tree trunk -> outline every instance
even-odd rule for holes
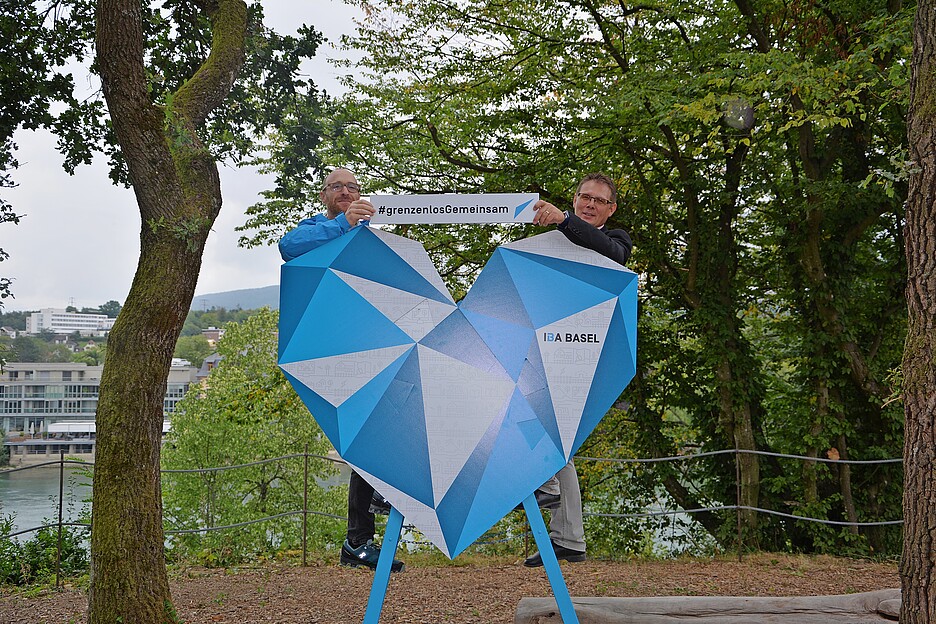
[[[848,522],[853,523],[858,523],[858,518],[852,490],[851,475],[850,465],[845,463],[839,465],[839,481],[845,515]],[[838,437],[838,449],[840,453],[840,460],[849,460],[846,436],[843,434]],[[859,530],[857,526],[849,526],[848,531],[854,535],[859,535]]]
[[[936,622],[936,588],[933,584],[936,535],[936,453],[933,440],[936,435],[936,292],[936,141],[936,0],[919,0],[914,26],[908,123],[908,147],[914,170],[910,178],[906,215],[905,239],[908,274],[906,294],[909,320],[902,367],[905,417],[904,466],[904,541],[900,569],[902,596],[900,621],[907,624]]]
[[[109,336],[97,414],[97,448],[93,487],[89,624],[128,622],[160,624],[175,621],[165,567],[159,461],[166,381],[174,348],[193,297],[205,241],[222,203],[217,165],[195,132],[209,113],[225,99],[243,62],[247,17],[246,5],[240,0],[220,0],[210,14],[214,35],[211,53],[197,73],[175,93],[171,104],[163,110],[150,103],[143,62],[142,4],[132,0],[98,0],[96,18],[97,59],[114,130],[127,164],[141,216],[141,254],[129,295]]]
[[[817,402],[816,416],[809,430],[810,440],[816,440],[822,432],[824,420],[828,413],[829,402],[828,397],[828,385],[823,377],[815,382]],[[814,504],[818,499],[818,487],[817,462],[813,461],[804,461],[803,466],[803,483],[804,499],[807,504]],[[818,458],[820,449],[814,444],[809,447],[805,453],[806,457]]]
[[[694,189],[701,187],[687,160],[681,156],[674,133],[667,126],[661,126],[670,147],[674,165],[682,181],[689,235],[684,292],[684,297],[699,324],[703,338],[712,352],[717,354],[712,363],[719,428],[729,443],[739,450],[756,451],[754,415],[761,412],[759,379],[750,372],[757,369],[738,321],[737,311],[740,307],[736,278],[738,267],[738,246],[733,228],[737,216],[744,158],[748,148],[744,142],[725,143],[725,185],[717,201],[710,203],[701,202]],[[740,506],[757,508],[760,495],[760,460],[754,453],[741,453],[738,459],[740,470]],[[756,536],[757,512],[745,508],[741,512],[742,530],[752,536]]]
[[[737,450],[756,451],[754,417],[760,410],[761,391],[757,374],[751,372],[758,370],[738,318],[737,310],[741,308],[736,277],[738,269],[738,244],[734,231],[746,146],[740,142],[730,147],[725,143],[725,188],[718,206],[717,232],[712,241],[716,254],[706,256],[715,265],[708,268],[714,279],[707,302],[711,307],[713,323],[706,323],[710,344],[720,349],[714,372],[720,424]],[[740,506],[740,517],[743,531],[756,540],[758,517],[753,508],[759,507],[760,491],[760,461],[758,455],[749,452],[738,454]]]

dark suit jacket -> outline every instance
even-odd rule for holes
[[[601,228],[596,228],[569,211],[567,220],[556,227],[572,242],[583,247],[593,250],[622,265],[628,260],[632,249],[632,240],[626,231],[619,229],[609,230],[606,225]]]

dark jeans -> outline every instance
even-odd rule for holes
[[[375,532],[375,514],[368,512],[374,490],[365,480],[352,470],[349,487],[347,539],[351,546],[355,548],[374,538]]]

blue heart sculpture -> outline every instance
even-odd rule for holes
[[[417,242],[373,228],[361,227],[283,265],[281,278],[279,365],[340,455],[436,546],[452,559],[567,463],[636,373],[636,274],[595,252],[578,247],[556,230],[501,246],[494,252],[465,299],[456,305],[423,247]]]

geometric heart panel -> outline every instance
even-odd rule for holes
[[[421,243],[373,228],[361,227],[282,265],[278,364],[340,455],[449,558],[457,555],[566,464],[635,375],[637,275],[596,252],[577,246],[556,230],[504,245],[495,251],[464,300],[455,303]]]

